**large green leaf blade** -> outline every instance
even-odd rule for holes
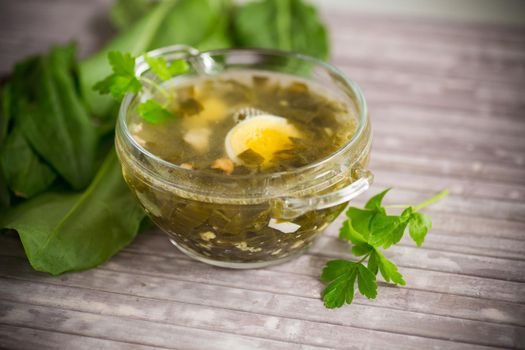
[[[123,180],[115,152],[113,150],[106,159],[89,187],[82,193],[57,193],[49,192],[36,197],[8,211],[4,217],[0,219],[0,226],[17,230],[20,236],[29,261],[35,269],[56,275],[69,271],[83,270],[94,267],[102,263],[132,241],[137,234],[144,212],[138,205]]]
[[[54,171],[38,157],[29,145],[18,128],[14,128],[10,133],[0,151],[0,169],[5,178],[5,180],[11,190],[16,196],[24,198],[30,198],[48,188],[55,179],[56,175]]]
[[[328,32],[326,28],[320,19],[315,7],[300,0],[292,0],[291,15],[292,19],[291,24],[291,50],[298,51],[325,60],[329,59],[330,50]],[[303,35],[297,34],[302,32]]]
[[[179,0],[171,11],[167,14],[160,27],[148,48],[151,49],[177,44],[185,44],[200,49],[224,48],[226,46],[216,47],[202,47],[201,44],[218,34],[225,33],[227,29],[222,20],[227,16],[230,5],[230,1],[224,0]],[[225,40],[225,35],[220,36]],[[225,45],[229,43],[220,43]]]
[[[30,67],[24,66],[28,71],[15,70],[13,81],[31,79],[31,84],[21,84],[14,102],[16,106],[15,122],[20,128],[25,138],[36,152],[48,163],[53,167],[60,176],[70,184],[73,189],[79,190],[85,188],[91,179],[95,171],[98,136],[84,105],[78,90],[75,59],[75,48],[72,44],[61,47],[54,47],[48,55],[40,56]]]
[[[8,82],[1,87],[0,94],[0,150],[2,147],[2,145],[8,134],[8,129],[12,113],[12,104],[13,96],[11,84]]]
[[[236,8],[233,20],[234,36],[238,45],[242,47],[251,47],[270,48],[300,52],[323,59],[327,59],[329,55],[328,35],[326,29],[320,20],[315,8],[301,0],[263,0],[265,1],[250,2]]]
[[[111,20],[114,26],[121,30],[125,30],[129,28],[147,12],[154,6],[154,2],[151,0],[117,0],[112,7],[110,12]]]
[[[108,53],[112,51],[119,51],[128,52],[136,56],[150,49],[152,42],[162,23],[175,4],[175,0],[166,0],[161,2],[143,17],[132,25],[126,32],[119,35],[112,40],[101,50],[80,64],[80,75],[83,94],[89,107],[94,114],[100,117],[106,117],[115,105],[114,100],[109,96],[100,95],[98,92],[93,90],[94,84],[112,73],[111,67],[107,60]]]
[[[5,145],[3,145],[8,133],[8,128],[10,123],[12,100],[12,90],[11,85],[8,81],[0,90],[0,153]],[[8,186],[7,181],[0,165],[0,209],[3,209],[9,207],[11,202],[11,197]]]

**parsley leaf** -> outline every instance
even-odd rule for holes
[[[364,243],[368,242],[365,236],[368,237],[368,230],[369,220],[367,212],[361,214],[361,210],[356,208],[349,208],[347,215],[350,217],[343,224],[340,230],[339,237],[341,239],[350,241],[354,244]],[[352,216],[353,218],[361,216],[361,219],[357,219],[353,222],[348,213],[349,213],[351,209],[356,212]],[[364,232],[364,235],[359,232],[359,231]],[[357,225],[355,230],[354,225]]]
[[[108,59],[112,67],[113,73],[104,79],[95,84],[94,89],[103,94],[111,93],[114,98],[119,99],[129,92],[137,93],[141,90],[142,85],[135,75],[135,58],[130,54],[117,51],[112,51],[108,53]]]
[[[356,256],[361,256],[369,254],[374,251],[374,247],[370,246],[371,245],[364,243],[366,244],[354,244],[351,251],[352,251],[352,254]]]
[[[357,281],[359,292],[368,298],[373,299],[377,296],[377,285],[376,276],[379,271],[387,283],[391,282],[398,285],[405,285],[406,283],[396,265],[384,256],[380,248],[387,249],[401,240],[408,226],[410,235],[419,247],[422,244],[426,235],[432,226],[430,217],[417,211],[448,195],[448,191],[443,191],[434,197],[416,206],[401,205],[383,206],[382,202],[390,188],[370,198],[364,209],[349,207],[346,213],[347,219],[340,228],[339,238],[353,243],[351,251],[353,255],[362,258],[357,262],[342,260],[333,260],[327,262],[321,276],[321,280],[328,284],[322,294],[325,306],[329,308],[341,307],[345,302],[350,305],[353,300],[355,291],[355,282]],[[387,215],[387,207],[404,209],[400,215]],[[368,258],[368,262],[366,268],[364,263]]]
[[[136,111],[145,121],[156,124],[164,122],[176,116],[165,108],[172,103],[175,95],[169,93],[153,79],[137,77],[135,74],[135,65],[136,59],[130,54],[117,51],[113,51],[108,53],[108,59],[111,65],[113,73],[101,81],[95,84],[94,89],[103,94],[111,93],[111,95],[117,99],[121,99],[126,93],[138,93],[142,91],[150,95],[153,95],[151,88],[158,90],[164,97],[164,103],[162,104],[154,99],[149,99],[143,102],[138,105]],[[145,59],[151,70],[157,77],[163,81],[167,80],[177,75],[185,73],[190,69],[186,61],[181,59],[168,63],[164,57],[152,57],[145,55]],[[143,84],[142,80],[148,84]]]
[[[337,308],[342,306],[345,302],[351,304],[354,297],[354,287],[357,275],[357,264],[346,260],[333,260],[328,262],[323,271],[321,276],[321,280],[329,284],[323,292],[323,299],[324,303],[327,308]]]
[[[425,239],[426,235],[431,228],[432,227],[432,223],[429,217],[425,214],[416,212],[411,214],[410,218],[409,231],[411,238],[415,241],[418,246],[421,246]]]
[[[398,216],[391,216],[381,213],[375,215],[371,224],[371,229],[372,233],[369,240],[369,243],[374,246],[382,246],[386,249],[392,245],[398,243],[402,238],[411,216],[413,209],[409,207],[404,210],[402,214]]]
[[[357,264],[358,274],[358,286],[360,293],[370,299],[375,299],[377,295],[377,287],[376,276],[366,267],[362,263]]]
[[[405,285],[406,283],[401,275],[398,271],[397,266],[390,261],[378,250],[374,249],[370,256],[369,261],[369,265],[373,258],[373,260],[375,265],[371,266],[375,269],[371,270],[375,274],[377,274],[377,268],[374,266],[378,266],[380,272],[387,283],[391,281],[396,284]]]
[[[323,299],[324,303],[327,308],[336,308],[341,307],[344,303],[351,304],[353,300],[355,292],[355,283],[357,279],[359,292],[369,298],[375,298],[377,293],[377,285],[375,275],[365,267],[362,263],[343,260],[333,260],[328,262],[323,271],[321,276],[321,280],[329,284],[323,292]]]
[[[172,61],[170,64],[162,57],[151,57],[145,54],[145,59],[151,69],[159,78],[163,80],[167,80],[177,75],[185,73],[190,69],[186,61],[181,59]]]
[[[380,212],[384,214],[385,212],[384,208],[382,206],[382,201],[384,197],[390,190],[390,188],[389,188],[378,194],[369,199],[369,201],[365,204],[365,208]]]
[[[169,119],[174,117],[174,114],[165,109],[162,105],[153,99],[150,99],[138,105],[137,109],[137,113],[142,116],[143,119],[150,123],[157,124],[164,122]]]

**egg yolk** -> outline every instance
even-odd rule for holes
[[[275,153],[284,150],[292,148],[293,144],[291,137],[300,137],[300,133],[293,125],[288,123],[286,119],[281,117],[270,115],[261,115],[246,120],[235,126],[229,133],[226,138],[225,143],[226,151],[231,159],[243,163],[236,156],[249,149],[261,156],[264,160],[262,164],[264,166],[270,165]]]
[[[286,149],[290,148],[292,144],[290,140],[289,134],[273,129],[259,129],[254,132],[245,139],[246,146],[263,157],[266,162],[270,160],[275,152]]]

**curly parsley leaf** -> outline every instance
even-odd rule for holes
[[[434,197],[416,206],[400,205],[394,205],[389,207],[404,208],[400,215],[387,215],[387,207],[382,204],[384,198],[390,188],[370,198],[363,209],[351,207],[346,211],[347,220],[343,222],[339,235],[340,239],[352,242],[352,255],[362,258],[357,262],[342,260],[327,261],[320,280],[328,284],[322,294],[325,306],[329,308],[341,307],[345,302],[349,304],[353,301],[355,290],[355,282],[357,281],[359,292],[368,298],[373,299],[377,294],[377,285],[376,276],[379,271],[384,280],[399,285],[405,285],[406,283],[396,265],[384,256],[380,248],[387,249],[401,240],[408,226],[410,235],[419,247],[422,244],[426,235],[432,226],[431,219],[427,216],[417,211],[437,201],[448,194],[448,190],[443,191]],[[363,264],[368,258],[367,267]]]

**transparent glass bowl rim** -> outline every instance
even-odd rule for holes
[[[252,49],[248,48],[217,49],[206,51],[199,51],[191,47],[183,45],[177,45],[160,48],[150,51],[144,55],[137,58],[136,73],[143,74],[147,69],[138,70],[145,64],[144,56],[157,57],[169,54],[181,54],[176,58],[188,59],[192,57],[250,53],[268,56],[291,58],[311,63],[323,68],[331,74],[335,75],[342,80],[355,96],[359,114],[359,125],[351,139],[333,153],[307,165],[289,170],[267,173],[239,175],[229,175],[194,169],[187,169],[159,157],[147,150],[132,137],[127,124],[126,117],[130,106],[137,94],[129,92],[123,99],[119,108],[118,125],[127,142],[150,160],[168,168],[181,172],[186,172],[198,177],[200,175],[219,179],[230,178],[242,179],[249,178],[276,178],[286,175],[298,174],[321,166],[331,161],[351,149],[365,131],[368,118],[368,107],[363,93],[358,84],[349,78],[340,70],[333,65],[311,56],[295,52],[257,48]]]

